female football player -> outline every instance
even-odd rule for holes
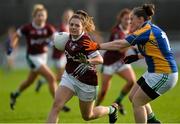
[[[127,81],[127,82],[122,89],[119,96],[118,97],[115,101],[119,106],[119,109],[120,113],[124,115],[125,113],[124,107],[123,107],[121,102],[128,92],[129,92],[136,80],[134,72],[132,68],[129,64],[124,64],[123,62],[123,58],[124,60],[126,50],[121,50],[123,51],[106,51],[104,54],[104,61],[102,69],[102,85],[101,90],[99,93],[97,101],[97,105],[99,105],[103,100],[110,86],[110,84],[113,74],[117,74],[121,77]],[[118,39],[123,39],[129,33],[130,19],[130,10],[128,9],[124,9],[118,14],[117,19],[117,24],[113,27],[110,38],[110,41]]]
[[[52,59],[54,63],[55,66],[56,76],[57,81],[59,82],[64,71],[65,66],[66,62],[66,58],[64,54],[64,51],[61,51],[57,49],[53,46],[52,55]],[[62,22],[61,22],[60,26],[57,27],[57,31],[60,32],[69,32],[69,20],[73,14],[73,10],[69,9],[68,9],[64,11],[62,18]],[[42,85],[42,84],[47,83],[42,79],[40,79],[37,84],[36,89],[36,90],[38,93],[40,89]]]
[[[124,39],[120,40],[116,40],[112,42],[101,44],[100,45],[94,42],[89,42],[87,41],[83,43],[86,47],[86,50],[95,50],[99,49],[112,50],[117,50],[126,48],[132,45],[137,44],[140,52],[145,59],[146,63],[147,63],[148,69],[137,82],[132,89],[129,97],[133,107],[135,119],[136,123],[160,123],[156,119],[152,111],[151,107],[149,103],[158,97],[163,94],[176,85],[178,78],[178,70],[176,62],[173,56],[172,50],[171,50],[168,38],[165,32],[157,26],[151,23],[151,19],[154,14],[155,8],[153,4],[144,4],[143,6],[137,7],[133,9],[131,16],[131,28],[133,33]],[[139,59],[141,57],[137,55],[132,57],[129,57],[125,60],[129,63]]]
[[[117,104],[114,104],[108,107],[100,106],[94,106],[97,90],[96,85],[97,87],[97,77],[95,65],[103,63],[103,59],[99,52],[95,50],[96,51],[85,51],[85,47],[82,45],[83,41],[87,41],[91,42],[91,40],[88,34],[87,33],[92,31],[96,29],[95,28],[92,18],[85,12],[81,10],[78,10],[72,17],[69,22],[70,27],[69,25],[70,36],[68,41],[65,46],[65,54],[67,58],[67,63],[65,69],[65,71],[62,77],[61,82],[57,90],[55,95],[55,99],[50,113],[48,119],[47,123],[58,123],[58,115],[60,111],[66,102],[67,102],[71,99],[73,95],[77,95],[79,99],[79,104],[82,116],[83,119],[87,121],[90,120],[98,118],[109,114],[109,119],[110,123],[114,123],[117,119]]]
[[[56,80],[54,75],[46,63],[47,59],[47,45],[50,40],[51,42],[51,39],[55,31],[55,28],[51,25],[47,23],[46,24],[47,16],[47,11],[42,4],[38,4],[36,6],[35,4],[32,14],[33,18],[32,23],[27,24],[20,27],[14,35],[12,41],[12,46],[15,47],[19,39],[22,35],[25,36],[27,42],[27,46],[26,59],[28,64],[30,68],[30,71],[27,78],[22,82],[15,92],[12,92],[10,97],[11,101],[10,105],[13,110],[16,102],[16,98],[27,88],[32,84],[38,75],[42,75],[48,82],[51,95],[54,97],[55,92],[57,85]]]

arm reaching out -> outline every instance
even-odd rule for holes
[[[115,40],[111,42],[103,43],[99,44],[95,42],[85,41],[83,43],[86,48],[87,52],[89,50],[95,50],[99,49],[104,50],[118,50],[126,48],[130,46],[130,44],[125,40]]]

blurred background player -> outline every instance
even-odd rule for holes
[[[106,94],[110,86],[111,80],[113,75],[116,74],[121,77],[126,81],[126,83],[121,90],[119,95],[115,101],[119,106],[119,112],[124,115],[126,113],[122,103],[123,98],[128,94],[136,80],[134,72],[131,66],[131,65],[122,63],[125,56],[127,49],[126,50],[118,51],[106,51],[104,54],[103,59],[104,57],[104,62],[102,68],[102,86],[100,92],[99,92],[96,104],[98,105],[103,101]],[[117,16],[117,20],[116,24],[113,28],[110,37],[110,41],[118,39],[122,39],[126,37],[129,32],[130,20],[130,12],[132,12],[128,9],[126,8],[120,11],[120,12]]]
[[[56,73],[56,78],[57,82],[60,82],[62,74],[63,74],[66,62],[66,58],[64,54],[64,51],[61,51],[57,49],[53,46],[52,55],[52,60],[53,60]],[[57,31],[60,32],[69,32],[69,20],[72,16],[74,12],[72,11],[74,10],[68,9],[66,10],[65,10],[62,17],[62,21],[58,27],[57,26]],[[46,79],[45,81],[43,77],[42,79],[38,80],[35,90],[37,92],[39,92],[40,89],[45,82],[46,84]],[[63,110],[67,112],[70,111],[70,108],[66,106],[64,106]]]
[[[41,75],[48,81],[50,93],[51,93],[52,97],[54,97],[55,92],[57,85],[55,76],[47,65],[47,53],[48,49],[47,46],[49,42],[52,38],[55,31],[55,28],[50,24],[46,23],[47,17],[47,11],[45,7],[44,9],[44,6],[40,4],[36,4],[33,9],[32,16],[33,18],[31,23],[24,25],[21,26],[14,35],[12,39],[12,44],[13,48],[15,47],[19,40],[20,36],[25,36],[27,44],[27,48],[26,59],[28,64],[30,68],[30,71],[27,77],[27,79],[22,82],[15,92],[12,92],[10,96],[11,100],[10,105],[11,109],[14,109],[14,106],[16,102],[16,98],[27,88],[32,84],[39,74],[40,75]]]
[[[56,78],[58,82],[61,80],[61,77],[64,71],[64,69],[66,62],[66,58],[64,54],[64,51],[61,51],[57,49],[53,46],[52,57],[52,59],[54,63],[56,74]],[[68,9],[66,10],[65,10],[62,17],[62,21],[58,27],[57,26],[57,31],[60,32],[69,32],[69,20],[72,16],[74,12],[72,11],[74,10]],[[38,82],[36,86],[36,91],[38,92],[40,89],[42,85],[42,84],[46,83],[46,81],[42,79],[38,80]]]
[[[48,123],[58,123],[58,115],[60,111],[66,102],[67,102],[75,95],[77,95],[79,100],[79,105],[81,112],[82,118],[87,121],[102,117],[102,116],[110,114],[109,115],[109,122],[111,123],[115,123],[117,119],[117,104],[108,107],[102,106],[94,106],[96,96],[97,88],[97,83],[98,85],[96,70],[95,65],[103,63],[103,59],[99,52],[97,50],[93,51],[85,51],[83,44],[82,46],[83,41],[87,41],[93,42],[87,33],[91,32],[91,31],[95,30],[94,21],[93,23],[92,17],[91,17],[85,12],[81,10],[79,10],[74,14],[70,20],[70,24],[69,28],[70,32],[70,36],[68,41],[66,44],[65,49],[65,53],[67,58],[67,62],[63,76],[60,84],[56,92],[55,99],[50,113],[48,119]]]

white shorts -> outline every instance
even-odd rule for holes
[[[67,60],[66,61],[66,56],[65,55],[61,55],[63,56],[59,59],[52,59],[54,60],[54,64],[56,68],[64,68],[66,64]]]
[[[126,69],[131,68],[131,65],[129,64],[124,64],[119,61],[111,65],[106,66],[108,65],[103,65],[102,70],[102,72],[103,74],[112,75],[118,72],[120,72]]]
[[[44,54],[30,55],[30,54],[26,56],[27,62],[29,66],[33,71],[37,71],[40,67],[42,65],[47,64],[47,53],[42,53]]]
[[[81,82],[74,77],[66,73],[68,72],[64,71],[64,75],[63,73],[61,81],[60,86],[64,86],[72,90],[78,97],[81,101],[94,101],[96,99],[97,93],[97,86],[88,85],[84,83]]]
[[[145,82],[142,81],[137,83],[140,84],[141,87],[147,94],[149,96],[153,99],[159,96],[160,95],[161,95],[168,91],[168,90],[172,88],[176,85],[178,78],[178,73],[165,74],[157,73],[153,73],[145,72],[142,77],[144,78]]]

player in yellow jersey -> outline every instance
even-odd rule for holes
[[[165,32],[163,31],[157,26],[151,23],[151,19],[154,14],[155,7],[151,4],[144,4],[143,6],[137,7],[133,9],[131,16],[131,28],[132,34],[124,39],[119,40],[115,40],[111,42],[100,44],[93,42],[84,42],[84,45],[86,45],[86,50],[95,50],[99,49],[110,50],[118,50],[129,47],[132,45],[138,45],[138,48],[142,56],[135,56],[127,57],[125,63],[129,63],[139,59],[140,57],[144,57],[148,67],[148,70],[144,73],[133,87],[129,97],[133,107],[134,115],[136,123],[159,123],[159,121],[155,119],[153,112],[149,103],[158,97],[163,94],[176,85],[178,78],[178,70],[176,62],[173,56],[173,54],[169,44],[169,41]]]

